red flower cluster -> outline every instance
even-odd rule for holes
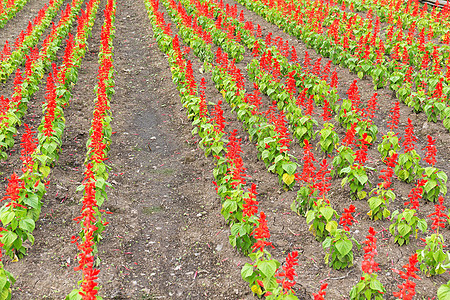
[[[354,144],[354,139],[355,139],[357,123],[356,122],[351,125],[351,126],[347,131],[345,136],[342,142],[345,145],[349,147],[350,145]]]
[[[399,292],[393,292],[393,296],[399,299],[408,300],[412,300],[414,295],[416,294],[415,289],[416,283],[415,283],[409,279],[412,278],[420,280],[420,278],[415,272],[419,270],[415,265],[418,263],[418,254],[414,253],[409,259],[409,264],[404,265],[403,268],[406,269],[406,272],[401,271],[396,269],[392,269],[392,271],[400,275],[402,279],[407,280],[403,284],[397,285],[400,290]]]
[[[55,118],[55,110],[57,105],[56,100],[56,89],[55,84],[52,73],[50,73],[47,79],[46,94],[45,98],[47,101],[45,119],[44,128],[43,132],[45,136],[50,137],[51,137],[54,131],[53,126],[53,122]]]
[[[423,191],[422,187],[426,185],[427,180],[422,178],[423,179],[419,179],[415,187],[413,187],[408,195],[409,201],[404,203],[405,206],[410,205],[410,209],[418,209],[419,207],[419,202],[418,200],[422,198]]]
[[[98,228],[96,225],[97,220],[95,216],[96,213],[94,209],[97,205],[95,197],[95,179],[92,170],[92,164],[88,164],[83,183],[84,187],[84,193],[82,210],[81,215],[74,219],[78,224],[82,222],[83,238],[81,243],[78,242],[78,238],[72,237],[72,241],[77,243],[77,247],[80,252],[78,255],[79,265],[73,269],[76,271],[81,270],[83,274],[83,279],[80,294],[84,299],[94,300],[98,291],[94,288],[99,284],[94,280],[98,279],[98,275],[101,270],[94,269],[94,262],[93,247],[95,243],[93,239],[94,233]]]
[[[367,141],[367,134],[368,133],[364,132],[362,138],[358,140],[360,142],[358,150],[355,151],[355,162],[357,162],[362,165],[364,165],[367,160],[367,156],[368,146],[372,144],[371,143]]]
[[[316,169],[313,162],[316,161],[314,157],[314,155],[312,151],[312,146],[309,142],[309,141],[305,139],[304,141],[303,154],[303,169],[299,179],[305,182],[312,182],[314,177],[315,177],[315,171]]]
[[[199,105],[199,117],[202,118],[206,118],[208,114],[208,111],[206,103],[205,95],[206,85],[206,81],[204,77],[202,77],[200,85],[200,91],[199,96],[200,100]],[[188,68],[190,65],[190,61],[188,61]]]
[[[447,209],[446,208],[443,204],[444,199],[441,195],[439,198],[439,204],[435,204],[435,212],[427,216],[433,220],[433,222],[431,228],[438,231],[440,227],[441,228],[444,228],[446,223],[449,218]]]
[[[340,218],[339,221],[339,225],[342,225],[345,231],[349,231],[350,230],[349,226],[353,225],[353,223],[359,222],[353,217],[352,213],[356,212],[355,211],[355,207],[354,205],[350,205],[348,209],[344,208],[344,212]]]
[[[240,155],[242,152],[240,145],[240,140],[236,139],[237,131],[236,128],[231,134],[229,141],[227,145],[227,152],[226,157],[228,160],[230,166],[228,171],[232,176],[232,180],[233,180],[231,184],[234,189],[240,184],[245,184],[245,177],[247,176],[245,172],[246,169],[243,166],[243,161]]]
[[[267,239],[270,238],[270,234],[267,225],[267,221],[264,212],[260,212],[260,217],[258,220],[258,224],[257,228],[254,229],[251,234],[253,235],[255,239],[257,239],[256,243],[252,246],[253,252],[257,250],[263,252],[265,247],[268,246],[274,247],[271,242],[268,242]]]
[[[405,140],[402,145],[405,149],[404,150],[405,153],[409,152],[415,149],[415,145],[414,143],[418,140],[416,136],[414,134],[414,130],[412,122],[408,117],[407,123],[408,121],[408,125],[406,127],[405,132],[405,136],[404,138]]]
[[[26,124],[24,124],[25,129],[26,131],[22,136],[21,140],[21,144],[20,144],[22,148],[21,153],[21,159],[23,164],[22,171],[24,174],[28,171],[32,171],[33,169],[34,162],[31,156],[32,154],[35,150],[38,144],[38,139],[34,137],[35,131],[32,131],[32,128]]]
[[[358,113],[360,110],[359,105],[360,107],[361,101],[360,96],[357,84],[357,80],[354,80],[349,89],[347,92],[349,100],[351,100],[352,106],[352,110]]]
[[[369,235],[365,237],[367,240],[363,242],[366,246],[363,249],[365,254],[364,255],[364,259],[362,263],[362,271],[367,274],[371,274],[380,270],[377,263],[374,261],[374,257],[378,254],[377,251],[377,246],[376,244],[377,240],[375,236],[377,232],[373,229],[375,228],[370,227],[369,230]]]
[[[298,265],[298,252],[296,251],[291,252],[286,258],[286,263],[282,268],[284,272],[280,272],[274,275],[283,279],[276,279],[277,283],[281,283],[282,284],[283,292],[284,294],[288,294],[291,290],[292,292],[292,288],[296,283],[295,278],[293,277],[297,276],[297,274],[294,268],[294,266]]]
[[[379,186],[385,189],[389,189],[392,183],[392,179],[394,172],[393,168],[398,164],[397,161],[398,155],[397,153],[393,153],[391,157],[387,157],[385,161],[387,168],[380,171],[383,174],[378,177],[384,182],[379,183]]]
[[[323,284],[322,284],[318,293],[313,293],[314,300],[325,300],[324,295],[325,297],[326,293],[325,289],[327,288],[328,284],[329,283],[325,283]]]
[[[332,172],[328,169],[329,167],[326,159],[323,159],[321,163],[320,164],[320,168],[316,174],[314,180],[315,181],[314,186],[318,191],[319,189],[319,195],[323,196],[324,200],[326,195],[330,189],[331,183],[331,177],[328,175]]]
[[[432,166],[434,166],[436,162],[436,159],[437,149],[435,145],[436,139],[433,139],[429,134],[427,137],[428,141],[428,145],[426,146],[424,150],[426,149],[426,157],[424,160]]]
[[[391,110],[391,114],[389,115],[390,119],[387,123],[388,123],[388,127],[390,131],[394,131],[394,129],[398,129],[399,120],[400,116],[400,111],[399,102],[397,101],[394,105],[393,109],[392,107]]]
[[[257,192],[256,191],[256,185],[252,184],[251,188],[249,188],[249,193],[248,198],[244,198],[243,211],[243,216],[247,216],[250,217],[258,213],[258,206],[259,202],[256,199]]]
[[[10,179],[8,179],[8,185],[6,189],[5,196],[0,200],[2,201],[10,199],[8,204],[6,204],[6,207],[12,206],[12,208],[21,207],[26,209],[26,207],[20,204],[19,205],[17,200],[20,198],[20,193],[23,188],[24,190],[24,182],[15,174],[17,173],[13,173]]]

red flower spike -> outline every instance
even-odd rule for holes
[[[433,220],[433,222],[431,227],[433,230],[437,230],[438,233],[439,228],[444,228],[446,223],[449,218],[448,213],[446,208],[443,204],[444,199],[441,195],[439,198],[439,203],[435,205],[435,212],[427,216]]]
[[[405,136],[404,138],[405,140],[402,145],[405,149],[405,153],[409,152],[415,149],[415,145],[414,143],[418,140],[416,136],[414,134],[414,129],[412,123],[412,121],[408,118],[407,123],[408,121],[408,123],[405,130]]]
[[[248,198],[244,198],[243,211],[243,216],[247,216],[249,217],[254,215],[257,214],[258,210],[258,206],[259,202],[256,199],[257,192],[256,191],[256,185],[252,184],[251,188],[249,190],[249,194]]]
[[[277,283],[281,283],[282,285],[283,290],[283,294],[287,294],[292,291],[292,287],[296,284],[295,278],[293,277],[297,276],[297,274],[294,268],[294,266],[298,265],[298,253],[297,251],[293,251],[293,252],[287,255],[285,264],[282,268],[284,272],[280,272],[274,275],[278,277],[283,279],[276,279]]]
[[[400,116],[400,109],[399,102],[397,101],[394,106],[395,107],[391,108],[391,114],[389,115],[390,119],[387,123],[388,123],[388,127],[390,131],[394,131],[394,129],[398,129],[399,120]]]
[[[403,266],[404,269],[406,269],[406,272],[401,271],[396,269],[392,269],[392,271],[400,275],[401,278],[407,280],[402,284],[397,285],[400,291],[393,293],[393,296],[399,299],[408,300],[412,300],[414,295],[416,294],[415,289],[416,284],[409,279],[415,278],[414,279],[420,280],[420,278],[415,272],[419,270],[415,265],[418,263],[417,253],[414,253],[409,259],[409,263]]]
[[[371,274],[375,272],[380,270],[380,268],[378,268],[378,264],[374,260],[374,256],[377,255],[377,247],[376,242],[377,240],[375,236],[376,235],[376,231],[371,227],[369,229],[369,234],[370,235],[366,236],[366,241],[362,242],[366,245],[363,249],[365,254],[364,255],[364,259],[362,263],[362,271],[367,274]]]
[[[428,141],[428,145],[426,146],[424,150],[426,149],[426,156],[425,161],[431,165],[432,166],[434,166],[436,162],[436,159],[437,149],[435,145],[436,141],[436,139],[432,140],[434,139],[429,135],[427,137]]]
[[[260,218],[258,219],[258,223],[259,223],[258,227],[253,230],[251,234],[252,234],[257,241],[252,247],[253,248],[253,252],[257,250],[263,252],[265,247],[268,246],[274,247],[271,242],[266,241],[266,239],[270,238],[270,234],[267,225],[267,221],[264,212],[260,212]]]
[[[327,288],[328,284],[329,283],[325,283],[323,284],[322,284],[318,293],[313,293],[314,300],[325,300],[324,295],[325,297],[326,293],[325,289]]]
[[[350,205],[348,209],[344,208],[344,212],[339,220],[339,225],[342,225],[345,231],[349,231],[350,230],[349,226],[353,225],[353,223],[359,222],[353,217],[352,213],[356,212],[355,211],[355,207],[354,205]]]

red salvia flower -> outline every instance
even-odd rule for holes
[[[362,138],[357,140],[360,142],[358,150],[355,151],[355,162],[357,162],[362,165],[364,165],[367,160],[367,157],[368,145],[371,145],[371,143],[367,141],[367,134],[368,133],[364,132]]]
[[[346,134],[342,142],[344,145],[349,146],[353,144],[354,144],[354,139],[356,134],[356,130],[357,124],[356,122],[354,123],[352,123],[351,127],[347,130]]]
[[[295,279],[294,277],[298,275],[297,274],[294,268],[294,266],[298,265],[298,253],[297,251],[293,251],[293,252],[287,255],[285,264],[282,268],[283,272],[276,273],[275,276],[283,279],[276,279],[277,283],[281,283],[282,285],[283,290],[283,294],[288,294],[291,290],[292,292],[292,287],[296,284]]]
[[[318,293],[313,293],[314,300],[325,300],[324,296],[326,296],[326,292],[325,289],[327,288],[328,284],[329,283],[325,283],[323,284],[322,284]]]
[[[399,120],[400,116],[400,108],[398,100],[394,105],[393,109],[392,107],[391,110],[391,114],[389,115],[390,119],[387,123],[388,123],[388,127],[390,131],[394,131],[394,129],[398,129]]]
[[[256,242],[252,247],[253,248],[253,252],[257,250],[263,252],[265,247],[268,246],[274,247],[271,242],[268,242],[267,239],[270,238],[270,234],[267,225],[267,221],[264,212],[260,212],[260,218],[258,219],[258,223],[259,225],[251,233],[257,241]]]
[[[304,68],[307,73],[309,69],[311,64],[309,53],[306,50],[305,54],[304,63]]]
[[[338,78],[336,70],[334,70],[332,74],[330,86],[337,89],[338,83]]]
[[[431,228],[438,231],[440,227],[441,228],[444,228],[446,223],[449,218],[447,209],[446,208],[443,204],[444,199],[441,195],[439,198],[439,204],[435,204],[435,212],[427,216],[433,220],[433,222]]]
[[[404,206],[410,205],[409,209],[419,209],[419,202],[418,200],[422,198],[423,191],[423,187],[426,184],[427,180],[423,178],[422,178],[420,179],[419,179],[415,187],[413,187],[408,195],[409,201],[405,202]]]
[[[426,146],[424,150],[426,149],[426,156],[425,161],[431,165],[432,166],[434,166],[436,162],[436,159],[437,149],[435,145],[436,139],[433,139],[429,134],[427,137],[428,141],[428,145]]]
[[[46,94],[45,98],[47,101],[46,112],[44,120],[44,129],[43,131],[45,136],[50,137],[54,131],[52,123],[55,118],[55,111],[57,103],[56,102],[56,88],[54,82],[52,73],[50,73],[47,79]]]
[[[371,119],[375,118],[374,113],[377,109],[377,93],[374,93],[373,95],[368,102],[367,111],[367,116]]]
[[[350,205],[348,209],[344,208],[344,212],[339,220],[339,225],[342,225],[345,231],[349,231],[350,230],[349,226],[354,225],[352,224],[357,222],[357,220],[353,217],[352,213],[356,212],[355,211],[355,207],[354,205]]]
[[[415,283],[409,279],[412,278],[420,280],[420,278],[415,272],[419,270],[415,265],[418,263],[418,254],[414,253],[409,259],[409,264],[404,265],[403,268],[406,269],[406,272],[401,271],[396,269],[392,269],[392,271],[400,275],[402,279],[407,279],[403,284],[396,286],[401,290],[398,292],[393,292],[393,296],[399,299],[408,300],[412,300],[414,295],[416,294],[415,289],[416,283]]]
[[[314,155],[312,151],[312,146],[309,142],[309,141],[305,139],[304,141],[303,154],[303,168],[302,173],[300,176],[300,180],[301,180],[305,182],[310,182],[314,181],[315,173],[314,173],[316,169],[313,162],[316,161],[314,157]]]
[[[325,199],[325,196],[328,192],[330,190],[331,182],[331,178],[329,175],[331,172],[328,168],[327,160],[325,159],[324,158],[320,164],[320,168],[318,172],[316,174],[314,180],[315,181],[314,188],[315,188],[319,191],[319,195],[324,197]]]
[[[405,149],[405,153],[409,152],[415,149],[415,145],[414,143],[418,140],[416,136],[414,134],[414,129],[412,123],[412,122],[408,117],[408,124],[406,127],[405,132],[405,136],[404,138],[405,140],[402,145]]]
[[[247,216],[250,217],[258,213],[258,206],[259,202],[256,199],[257,192],[256,191],[256,185],[252,184],[251,188],[249,188],[249,191],[248,198],[244,198],[243,211],[243,216]]]
[[[377,240],[375,236],[376,235],[376,231],[371,227],[369,229],[369,234],[370,235],[366,236],[366,241],[362,242],[367,246],[363,247],[364,253],[364,259],[362,263],[362,271],[367,274],[371,274],[380,270],[381,269],[377,266],[380,265],[374,261],[374,257],[378,254],[377,251],[377,246],[376,244]]]

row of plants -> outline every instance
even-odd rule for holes
[[[321,54],[332,59],[334,64],[340,64],[363,76],[366,74],[372,76],[375,86],[382,87],[389,83],[390,88],[398,93],[400,99],[409,98],[405,102],[419,110],[425,110],[430,120],[437,121],[436,115],[442,119],[445,126],[450,128],[450,120],[447,115],[450,111],[442,98],[450,91],[445,82],[445,76],[437,72],[433,72],[425,68],[414,73],[408,65],[394,59],[384,63],[383,54],[388,49],[380,46],[377,50],[376,42],[381,40],[376,37],[377,30],[370,40],[371,31],[367,32],[366,28],[370,23],[356,23],[340,21],[345,15],[336,8],[323,5],[316,1],[312,8],[302,8],[303,2],[297,9],[290,7],[284,2],[277,2],[279,7],[259,2],[240,1],[243,5],[261,15],[271,22],[279,26],[291,34],[301,39],[310,46],[314,48]],[[356,30],[350,30],[352,26],[360,32],[367,33],[364,40],[362,35],[358,41],[347,36]],[[328,31],[327,35],[323,34],[322,22],[327,14],[329,17],[327,22],[331,25]],[[316,8],[327,13],[321,14],[320,19],[311,17]],[[408,87],[402,86],[403,79],[411,83]],[[409,96],[413,90],[415,81],[418,92]],[[424,59],[426,68],[430,61],[427,55]],[[348,33],[339,36],[337,28]],[[338,20],[335,15],[330,14],[330,9],[337,13]],[[423,86],[429,86],[427,91]],[[351,27],[346,27],[347,22]]]
[[[9,0],[5,1],[6,3],[2,0],[0,0],[0,29],[4,27],[8,21],[15,17],[15,16],[25,5],[28,1],[29,0]]]
[[[115,24],[116,0],[108,0],[104,11],[105,19],[101,32],[101,42],[99,56],[98,82],[95,88],[97,99],[95,105],[92,122],[87,143],[87,149],[85,165],[86,169],[83,182],[79,189],[83,191],[81,215],[74,219],[82,227],[78,237],[74,237],[72,242],[77,244],[79,265],[74,270],[82,270],[82,280],[78,283],[80,287],[73,290],[66,298],[71,300],[82,299],[103,299],[98,294],[99,288],[97,280],[100,270],[96,268],[95,256],[98,252],[98,245],[102,238],[101,234],[108,223],[101,213],[110,213],[100,209],[101,205],[107,200],[107,192],[106,192],[109,168],[105,163],[109,149],[112,132],[110,123],[112,119],[110,108],[110,101],[114,91],[113,43],[115,31],[114,22]]]
[[[26,60],[24,77],[19,80],[19,69],[16,73],[16,78],[14,82],[15,87],[10,101],[6,98],[6,103],[2,105],[0,113],[1,118],[0,129],[0,155],[1,159],[7,159],[8,155],[6,150],[14,145],[14,136],[17,132],[17,126],[21,125],[21,120],[27,110],[29,102],[34,94],[39,89],[39,85],[46,71],[50,66],[52,61],[56,59],[57,50],[59,50],[63,40],[70,32],[73,22],[80,11],[83,0],[73,0],[73,6],[68,5],[66,9],[62,14],[60,20],[44,41],[40,50],[36,49],[31,50],[30,55],[26,55]],[[87,6],[91,10],[92,3]],[[79,22],[85,18],[79,18]]]
[[[62,141],[62,135],[65,127],[64,108],[68,105],[71,94],[71,90],[77,80],[77,72],[86,51],[87,51],[86,42],[91,32],[99,2],[98,0],[92,0],[88,3],[86,12],[79,20],[78,34],[74,40],[72,36],[67,43],[63,63],[60,69],[66,71],[58,73],[54,64],[47,81],[47,90],[46,97],[47,101],[43,106],[43,117],[38,128],[39,132],[36,139],[34,133],[28,126],[24,125],[26,131],[22,136],[22,159],[23,164],[22,175],[18,176],[14,173],[9,180],[5,198],[11,200],[0,208],[0,219],[3,225],[0,241],[2,247],[12,260],[16,261],[25,255],[27,250],[25,242],[34,243],[33,231],[41,210],[43,197],[48,183],[47,179],[52,167],[57,162]],[[14,282],[13,276],[3,269],[0,272],[2,276],[2,299],[9,299],[11,295],[11,286]],[[16,93],[20,93],[21,87],[20,83],[23,79],[18,71]]]
[[[198,133],[206,154],[214,153],[213,157],[217,160],[217,165],[214,170],[215,183],[223,205],[222,213],[231,227],[230,242],[251,258],[253,263],[246,263],[241,272],[243,278],[250,284],[252,292],[260,296],[264,295],[268,299],[298,299],[293,294],[292,287],[295,283],[294,276],[296,275],[294,267],[297,263],[298,255],[296,251],[289,254],[283,267],[271,255],[265,248],[273,245],[268,241],[270,235],[265,214],[261,211],[258,219],[258,203],[256,199],[256,185],[252,185],[248,192],[243,191],[246,176],[241,156],[240,141],[236,139],[236,131],[231,133],[226,146],[224,126],[225,124],[219,102],[215,107],[214,119],[209,117],[203,91],[198,98],[196,84],[192,74],[192,65],[190,61],[186,61],[180,48],[177,35],[173,39],[168,34],[163,39],[159,37],[165,33],[156,20],[158,1],[147,1],[146,4],[156,39],[160,41],[172,39],[172,48],[167,51],[172,72],[173,80],[180,92],[181,100],[187,111],[188,117],[192,120],[195,127],[194,133]]]
[[[57,14],[61,5],[65,2],[61,0],[50,0],[48,4],[45,4],[43,8],[38,13],[33,22],[29,22],[27,29],[21,31],[14,44],[14,48],[10,50],[9,43],[5,43],[0,63],[0,82],[5,81],[17,68],[25,59],[31,48],[34,48],[40,40],[41,37],[47,28],[52,24],[52,20]]]
[[[445,43],[450,43],[448,37],[449,31],[448,27],[450,14],[450,8],[448,4],[441,8],[436,5],[432,8],[431,13],[428,9],[428,4],[426,3],[421,6],[419,1],[414,1],[410,0],[406,1],[389,1],[367,0],[338,0],[337,3],[341,4],[345,3],[345,6],[359,12],[365,12],[371,10],[375,12],[380,18],[381,22],[390,22],[390,20],[396,20],[400,18],[403,23],[402,29],[407,30],[412,24],[416,25],[418,30],[427,29],[425,30],[430,30],[433,38],[439,38]]]
[[[369,280],[365,283],[358,284],[358,288],[354,289],[355,291],[359,290],[361,285],[364,287],[360,289],[365,291],[360,295],[364,294],[367,295],[368,292],[364,289],[365,286],[370,287],[371,287],[371,283],[372,279],[369,279],[373,277],[376,279],[376,276],[368,276]],[[227,208],[227,210],[224,215],[228,217],[230,212],[228,210],[234,208],[234,206],[230,201],[225,205],[223,206]],[[228,94],[232,97],[236,97],[239,93],[236,93],[232,90],[230,94]],[[219,77],[225,79],[225,81],[234,79],[231,75],[231,79],[227,78],[222,74],[223,75]],[[220,63],[222,59],[221,55],[222,55],[219,51],[219,55],[215,54],[219,59],[218,63],[219,61]],[[362,291],[357,292],[353,292],[353,290],[352,289],[352,293],[354,297],[356,297],[355,295],[361,292]],[[223,90],[225,99],[228,90]],[[236,71],[231,68],[229,69],[233,70],[231,72],[234,76],[236,72]],[[327,171],[327,167],[326,166],[323,170],[324,173],[326,169]],[[225,67],[222,69],[227,70],[228,68],[229,67]],[[364,153],[362,153],[358,156],[364,156]],[[325,223],[322,227],[326,228],[326,224]],[[318,225],[317,227],[318,229],[322,226]],[[233,215],[233,211],[231,211],[231,215]],[[374,292],[375,291],[370,291],[370,293]],[[364,146],[364,142],[360,142],[363,144]],[[376,283],[372,283],[373,286]],[[192,87],[189,88],[192,90]],[[334,265],[338,265],[340,264],[336,264]],[[373,273],[369,273],[369,275],[371,274]],[[320,217],[320,214],[316,214],[319,215]],[[331,250],[330,253],[328,254],[331,254]],[[371,234],[374,235],[374,234],[375,233]],[[356,299],[358,299],[357,298],[353,298]],[[365,140],[364,138],[363,141]],[[314,214],[309,214],[312,215]]]

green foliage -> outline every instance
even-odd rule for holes
[[[398,210],[394,211],[391,218],[392,223],[389,228],[390,233],[395,237],[395,242],[401,246],[404,244],[409,244],[411,234],[416,234],[417,239],[417,232],[419,229],[423,232],[426,232],[427,228],[427,222],[423,219],[419,219],[417,215],[415,210],[406,208],[402,213],[399,213]]]

